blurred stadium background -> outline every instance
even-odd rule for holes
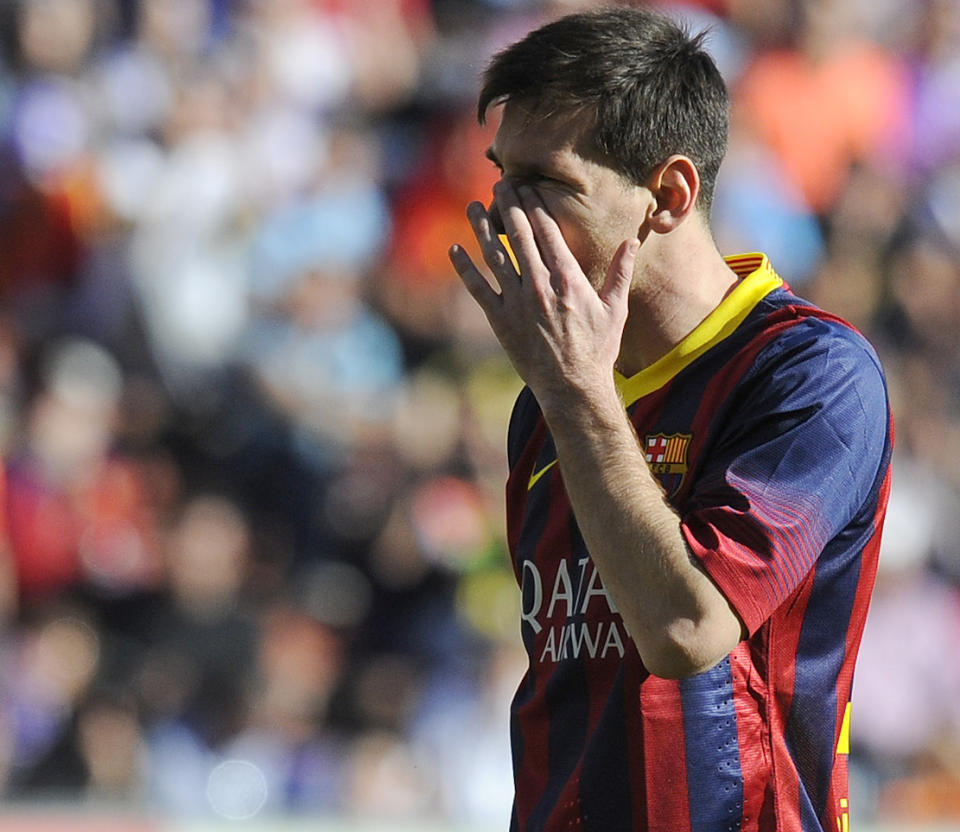
[[[463,206],[488,195],[495,173],[482,154],[491,134],[473,123],[478,74],[490,54],[544,20],[592,2],[522,0],[2,0],[0,11],[0,444],[6,463],[6,526],[0,568],[0,832],[204,832],[243,823],[249,830],[505,830],[511,794],[506,727],[508,700],[520,674],[516,596],[503,542],[504,433],[517,381],[445,260],[448,243],[469,241]],[[724,252],[763,249],[794,288],[860,325],[886,360],[897,420],[896,478],[879,579],[855,685],[851,760],[854,828],[868,830],[960,829],[960,10],[958,0],[690,0],[665,7],[712,31],[709,43],[734,93],[734,126],[713,217]]]

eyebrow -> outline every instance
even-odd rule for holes
[[[555,174],[552,174],[538,163],[532,162],[518,166],[517,172],[525,176],[532,177],[554,178]],[[504,165],[491,146],[485,150],[485,156],[489,160],[501,171],[505,171]]]

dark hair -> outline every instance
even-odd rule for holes
[[[729,97],[717,67],[702,45],[704,33],[692,37],[680,24],[649,9],[619,7],[568,15],[539,28],[493,57],[485,73],[478,101],[478,119],[482,125],[489,107],[510,100],[523,102],[538,117],[585,112],[592,114],[593,126],[586,138],[605,163],[638,185],[643,183],[656,166],[677,152],[689,156],[702,177],[699,205],[707,213],[711,205],[717,173],[727,145]]]

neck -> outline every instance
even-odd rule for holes
[[[631,291],[629,310],[617,366],[618,370],[628,377],[649,366],[671,350],[696,328],[719,304],[738,282],[738,278],[720,255],[706,226],[699,218],[693,217],[667,235],[651,234],[643,243],[640,255],[641,260]]]

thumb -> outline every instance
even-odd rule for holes
[[[600,298],[609,306],[614,308],[625,307],[633,277],[636,257],[641,242],[636,238],[631,238],[621,243],[612,260],[604,283],[599,293]]]

